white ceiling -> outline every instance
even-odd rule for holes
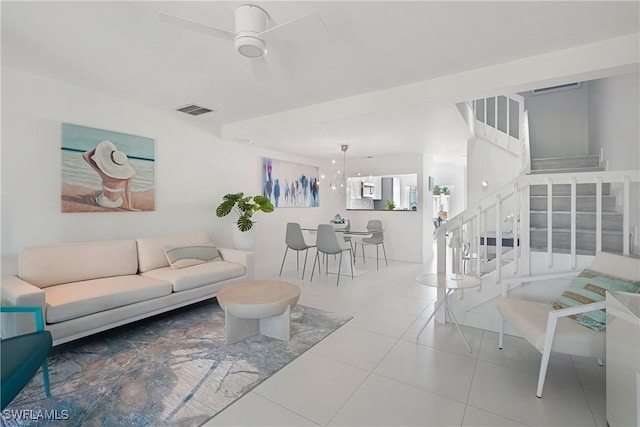
[[[313,12],[319,12],[328,32],[269,45],[267,59],[257,62],[241,57],[229,42],[159,22],[157,14],[160,10],[233,31],[233,10],[243,2],[204,1],[188,2],[123,1],[109,2],[2,2],[2,65],[117,96],[163,110],[171,110],[192,102],[214,109],[215,113],[184,119],[229,139],[240,137],[252,140],[254,144],[320,159],[340,155],[339,144],[350,143],[350,151],[359,156],[427,152],[443,158],[458,158],[464,153],[467,134],[452,100],[441,99],[424,102],[390,102],[388,108],[364,109],[362,94],[384,90],[639,32],[639,3],[602,1],[575,2],[395,1],[323,1],[255,2],[270,13],[274,25]],[[339,111],[305,124],[293,118],[283,125],[282,115],[301,111],[317,104],[333,105],[340,99]],[[271,115],[281,114],[272,127],[264,126]],[[260,130],[250,131],[252,120],[260,120]]]

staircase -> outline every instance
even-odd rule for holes
[[[576,184],[576,195],[575,199],[576,209],[576,253],[582,255],[595,255],[596,249],[597,206],[596,184]],[[572,201],[570,184],[553,184],[551,194],[552,211],[551,215],[552,253],[569,253],[571,249],[571,209]],[[601,249],[610,252],[623,253],[623,214],[616,212],[617,202],[610,183],[606,183],[602,185],[601,204],[601,220],[602,238]],[[549,221],[548,216],[548,185],[531,185],[530,190],[530,249],[539,252],[548,250]],[[604,171],[600,155],[537,159],[531,161],[531,174],[554,174]]]
[[[445,258],[452,256],[446,241],[452,236],[461,237],[463,242],[470,244],[466,273],[482,278],[482,286],[466,292],[460,291],[450,301],[452,308],[461,324],[497,331],[498,321],[496,303],[506,288],[513,289],[529,282],[531,286],[520,290],[537,296],[545,287],[536,285],[548,280],[561,281],[588,265],[591,258],[598,250],[630,255],[632,194],[640,183],[640,170],[608,171],[603,168],[603,154],[558,158],[530,159],[528,115],[520,98],[504,95],[510,105],[517,103],[519,108],[499,108],[506,103],[495,97],[457,105],[475,136],[492,143],[495,148],[512,154],[521,166],[520,175],[455,216],[433,233],[437,241],[438,272],[446,272]],[[510,123],[517,116],[519,123],[500,129],[499,123]],[[438,322],[445,319],[436,315]],[[499,114],[507,116],[500,120]]]

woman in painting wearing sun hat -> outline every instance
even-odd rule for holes
[[[107,208],[114,208],[123,207],[129,210],[134,210],[131,198],[131,181],[136,172],[129,162],[127,155],[122,151],[118,150],[116,146],[110,141],[104,140],[93,149],[84,153],[82,157],[98,174],[102,180],[102,190],[97,193],[95,197],[95,202],[100,206]]]

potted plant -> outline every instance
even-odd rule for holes
[[[395,204],[392,200],[388,199],[388,201],[387,199],[384,206],[384,210],[394,210],[395,208]]]
[[[223,202],[217,207],[216,212],[217,217],[224,217],[233,211],[238,215],[237,226],[238,230],[242,232],[246,232],[252,229],[254,222],[252,219],[253,214],[259,211],[267,213],[274,211],[274,206],[268,197],[262,195],[250,196],[244,196],[244,192],[233,194],[226,194],[223,198]]]
[[[450,191],[448,187],[444,186],[440,187],[441,186],[436,185],[433,190],[433,195],[450,195]]]

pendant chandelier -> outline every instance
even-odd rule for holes
[[[341,150],[343,154],[343,166],[342,170],[339,170],[333,174],[332,182],[330,184],[331,190],[336,190],[341,194],[346,194],[346,188],[347,184],[346,179],[346,151],[348,150],[349,146],[345,144],[341,145]]]

